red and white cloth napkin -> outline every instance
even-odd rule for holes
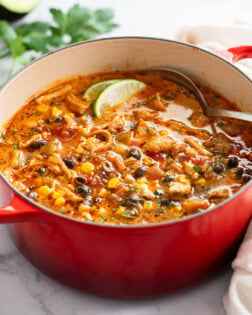
[[[223,299],[224,307],[228,315],[252,315],[252,221],[251,221],[245,237],[236,257],[232,264],[234,271],[228,291]],[[236,46],[245,45],[252,45],[252,26],[234,24],[222,26],[222,25],[216,26],[206,25],[191,27],[186,27],[180,30],[175,36],[177,40],[196,45],[206,49],[210,49],[219,50]],[[252,78],[252,60],[247,60],[239,61],[236,65],[249,76]]]

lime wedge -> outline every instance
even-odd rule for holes
[[[105,111],[107,106],[111,107],[118,104],[122,103],[126,101],[136,93],[143,89],[146,85],[145,83],[134,79],[123,79],[118,82],[114,83],[103,90],[98,96],[93,104],[93,111],[96,117],[98,117]]]
[[[113,84],[117,82],[121,81],[121,79],[113,79],[111,80],[105,80],[94,84],[87,88],[83,95],[83,98],[88,101],[94,100],[104,89]]]

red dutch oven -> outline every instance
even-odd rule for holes
[[[21,194],[2,176],[1,198],[11,199],[10,204],[0,207],[0,223],[7,224],[12,239],[19,250],[34,266],[47,275],[66,285],[97,295],[120,298],[142,298],[158,296],[190,285],[205,278],[218,269],[232,257],[245,231],[252,214],[252,185],[248,183],[237,193],[211,210],[170,222],[157,224],[126,226],[84,222],[67,217],[37,204]],[[103,71],[134,69],[162,65],[166,65],[183,71],[196,81],[209,86],[236,103],[242,111],[252,111],[252,83],[250,79],[229,62],[214,54],[193,46],[172,41],[147,38],[114,38],[87,42],[68,47],[46,56],[31,64],[8,81],[0,91],[0,124],[2,124],[17,111],[29,96],[56,80],[74,74],[85,74]],[[237,47],[221,53],[233,61],[252,56],[252,47]]]

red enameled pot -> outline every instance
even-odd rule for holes
[[[248,183],[237,193],[211,210],[175,221],[158,224],[126,226],[81,222],[54,212],[33,202],[21,194],[2,176],[1,185],[1,197],[11,200],[9,204],[0,208],[0,223],[8,223],[8,230],[16,246],[27,259],[42,272],[62,283],[93,294],[119,298],[142,298],[158,296],[190,285],[208,276],[229,260],[236,249],[245,231],[252,214],[252,185]],[[138,69],[152,66],[165,65],[182,70],[195,80],[211,87],[229,99],[237,103],[241,110],[252,111],[252,81],[228,61],[214,54],[193,46],[172,41],[147,38],[112,38],[82,43],[60,50],[39,59],[14,76],[5,84],[0,93],[0,121],[1,125],[16,112],[29,96],[55,80],[77,73],[85,74],[120,69]],[[252,47],[237,47],[221,53],[232,62],[252,55]]]

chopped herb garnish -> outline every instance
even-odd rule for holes
[[[15,150],[19,148],[19,144],[14,144],[12,148],[12,150]]]
[[[224,125],[224,123],[223,122],[219,122],[217,123],[218,127],[223,127]]]
[[[193,166],[193,169],[200,174],[202,173],[202,170],[200,166],[195,166],[197,165]]]
[[[59,211],[59,212],[66,213],[68,211],[64,208],[60,208]]]

